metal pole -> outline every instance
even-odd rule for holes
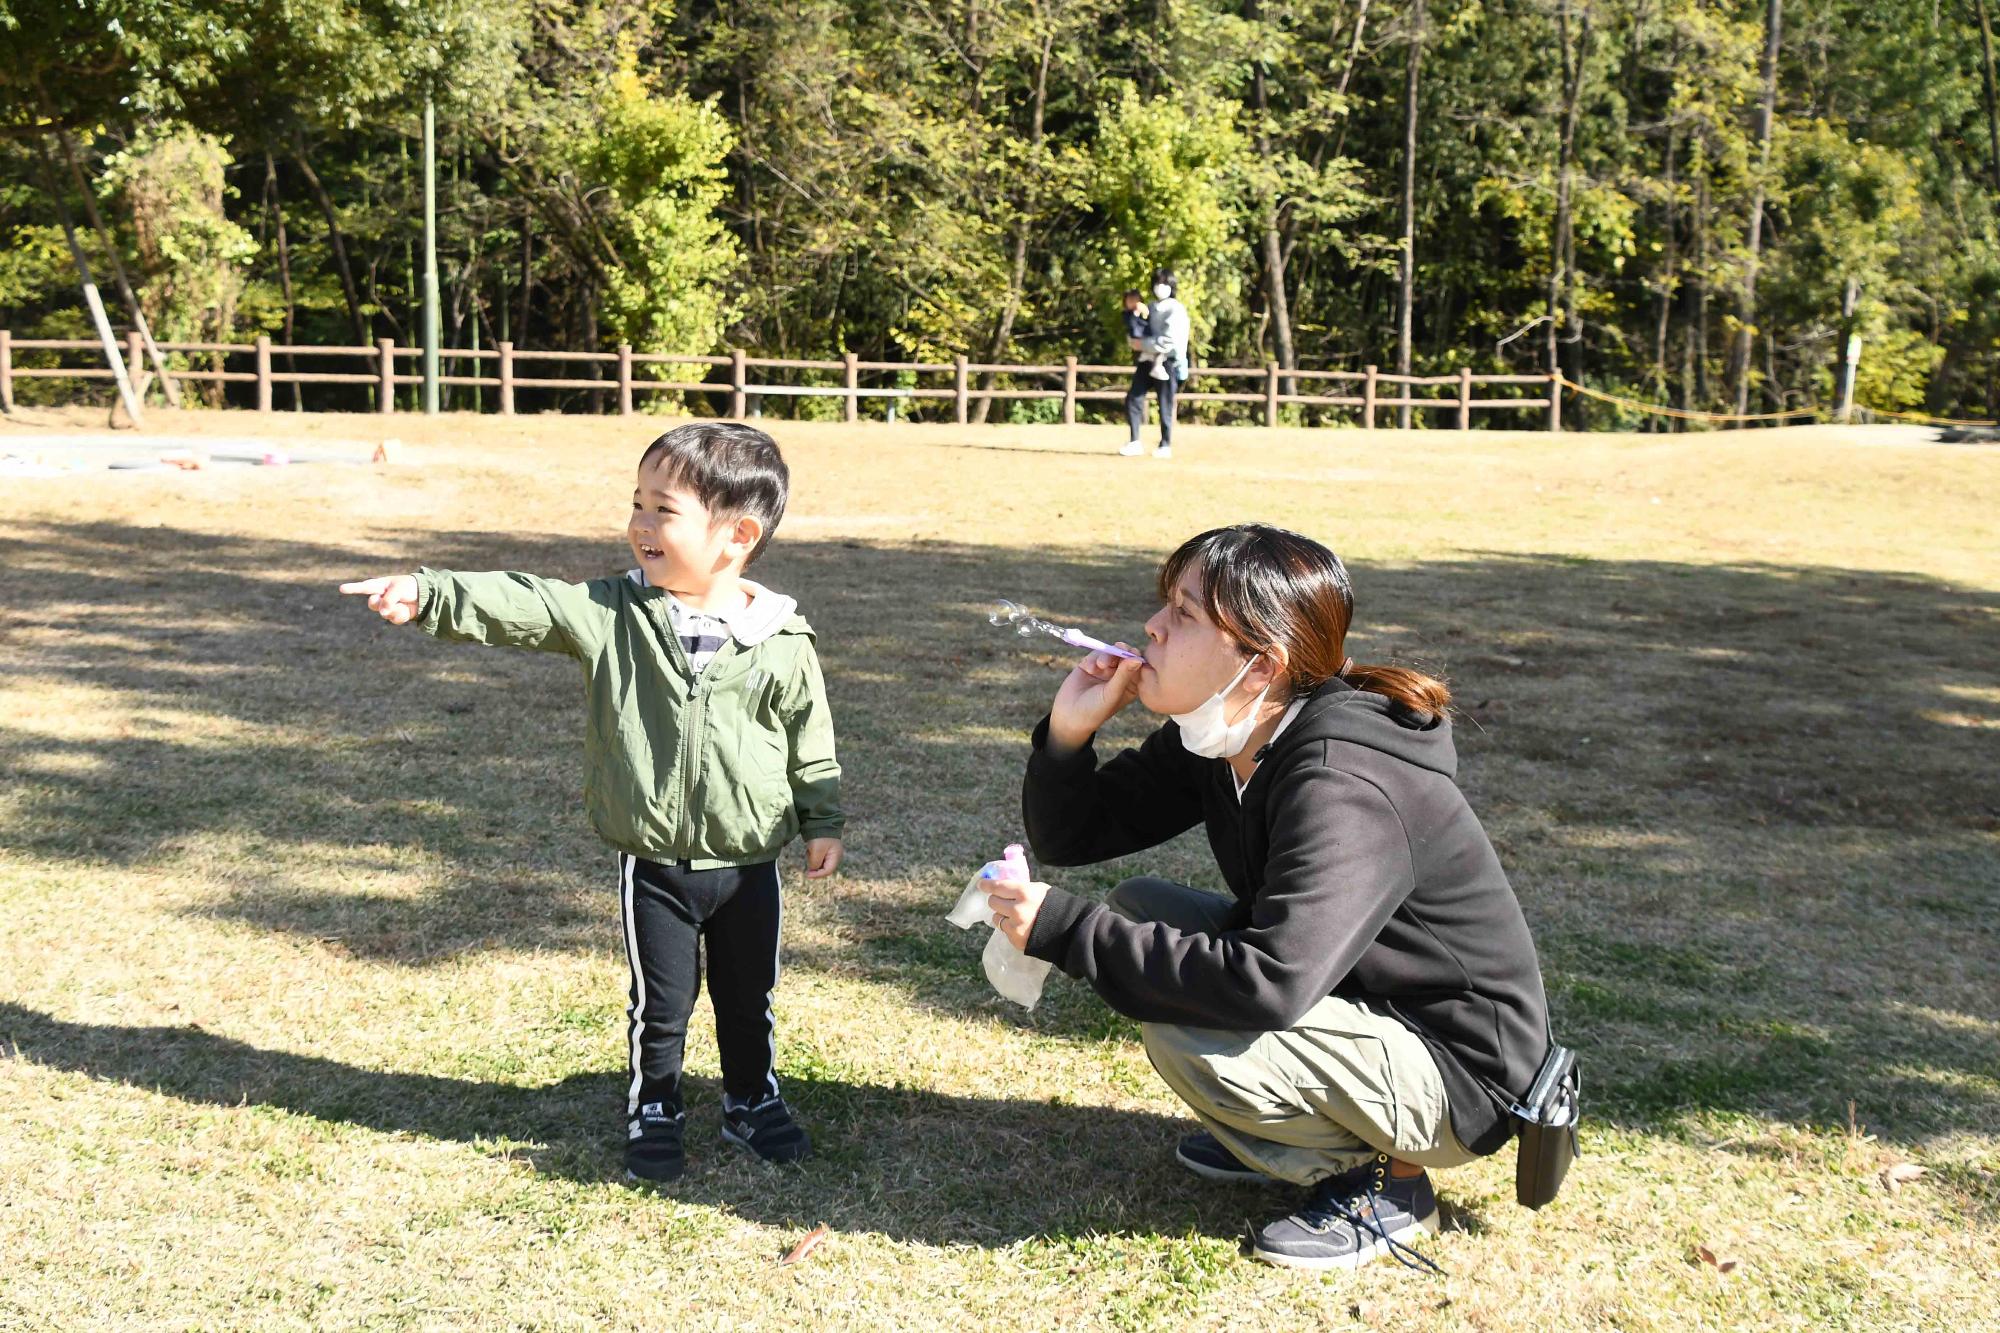
[[[424,107],[423,126],[424,222],[422,408],[425,413],[435,415],[439,410],[439,373],[440,307],[437,269],[435,116],[433,99],[427,95]]]

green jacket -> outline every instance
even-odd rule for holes
[[[462,573],[424,568],[418,572],[420,626],[438,638],[566,653],[582,665],[587,709],[585,806],[601,839],[621,851],[655,861],[687,860],[695,870],[772,861],[793,837],[838,837],[843,827],[833,729],[811,629],[791,599],[747,582],[753,602],[732,621],[732,636],[697,679],[671,624],[667,591],[644,585],[639,571],[572,584],[519,573]]]

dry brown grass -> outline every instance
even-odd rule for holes
[[[698,1027],[692,1172],[666,1195],[616,1184],[622,977],[608,864],[578,810],[576,678],[563,660],[441,645],[338,604],[336,580],[423,562],[585,576],[616,567],[629,468],[651,425],[598,419],[254,418],[157,412],[160,431],[216,437],[264,429],[296,450],[401,436],[413,462],[0,481],[0,1325],[47,1326],[1024,1327],[1967,1327],[2000,1323],[2000,974],[1992,925],[2000,908],[2000,452],[1928,444],[1922,432],[1805,430],[1675,438],[1188,430],[1172,464],[1109,457],[1115,431],[779,425],[797,495],[762,576],[799,596],[822,633],[853,814],[848,872],[830,889],[791,876],[779,1060],[823,1152],[805,1171],[770,1174],[713,1142],[713,1041]],[[1439,1178],[1454,1229],[1428,1248],[1451,1273],[1442,1283],[1385,1266],[1337,1280],[1301,1279],[1238,1259],[1233,1234],[1275,1200],[1192,1181],[1168,1160],[1183,1121],[1122,1020],[1060,978],[1029,1017],[990,996],[972,939],[941,920],[965,874],[1013,834],[1024,733],[1056,684],[1056,662],[984,626],[978,603],[1004,593],[1108,632],[1135,633],[1158,554],[1201,525],[1256,516],[1322,535],[1355,567],[1367,659],[1412,659],[1447,672],[1460,694],[1464,782],[1502,850],[1538,935],[1561,1031],[1583,1051],[1592,1118],[1588,1149],[1559,1205],[1532,1216],[1511,1203],[1511,1154]],[[1139,868],[1213,882],[1202,846],[1187,840],[1063,882],[1098,891]],[[0,447],[55,448],[81,415],[0,427]],[[820,1221],[834,1238],[795,1269],[774,1261]],[[1905,1160],[1929,1170],[1892,1192],[1878,1173]],[[1694,1257],[1697,1243],[1742,1262],[1725,1277]]]

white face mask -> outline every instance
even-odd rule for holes
[[[1230,682],[1191,712],[1170,715],[1179,726],[1182,744],[1190,753],[1207,758],[1229,758],[1242,751],[1258,722],[1259,709],[1270,688],[1268,684],[1249,705],[1240,719],[1232,724],[1225,720],[1226,698],[1257,660],[1253,656]]]
[[[1154,284],[1153,291],[1156,298],[1160,300],[1169,299],[1173,294],[1173,288],[1165,283]]]

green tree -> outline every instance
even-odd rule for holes
[[[705,353],[716,348],[733,313],[724,284],[740,263],[740,248],[716,212],[728,188],[723,164],[735,136],[713,104],[694,102],[682,93],[661,93],[631,68],[617,75],[600,110],[599,129],[577,146],[576,165],[582,177],[602,184],[599,226],[612,257],[604,299],[608,332],[645,351]]]

